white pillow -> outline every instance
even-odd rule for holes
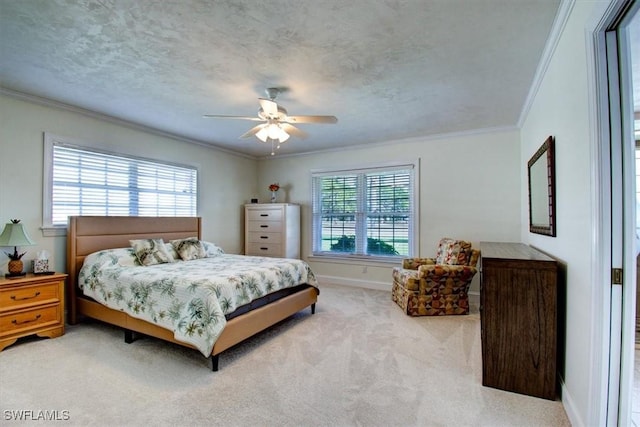
[[[116,256],[118,265],[126,267],[141,266],[137,258],[133,249],[131,248],[119,248],[112,250],[114,256]]]
[[[206,255],[206,257],[214,257],[225,253],[224,250],[213,243],[205,241],[201,241],[204,247]]]
[[[171,243],[165,243],[165,248],[174,260],[175,261],[181,260],[180,259],[180,257]]]

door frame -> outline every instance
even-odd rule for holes
[[[630,424],[631,407],[633,387],[633,368],[635,333],[635,239],[625,238],[635,234],[635,145],[633,141],[633,105],[632,101],[628,43],[624,37],[620,37],[632,17],[640,7],[640,2],[633,0],[612,0],[591,34],[594,54],[596,107],[594,125],[593,166],[595,181],[594,216],[596,226],[594,232],[594,261],[594,276],[602,286],[594,289],[595,302],[602,302],[602,308],[594,308],[592,360],[603,362],[594,364],[590,401],[600,403],[592,406],[591,419],[610,426]],[[623,268],[623,285],[612,284],[612,268]],[[634,203],[624,203],[633,199]]]

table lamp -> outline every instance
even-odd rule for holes
[[[14,253],[5,252],[10,259],[8,266],[9,273],[4,276],[12,278],[24,276],[22,257],[26,252],[18,253],[17,247],[35,245],[35,243],[31,240],[23,226],[18,219],[12,219],[10,223],[7,223],[0,237],[0,247],[14,246]]]

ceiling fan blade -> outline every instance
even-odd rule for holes
[[[278,105],[275,101],[267,99],[261,98],[259,98],[259,102],[261,107],[264,112],[265,113],[270,116],[277,116],[278,114]]]
[[[337,123],[338,119],[334,116],[307,115],[300,116],[287,116],[285,121],[289,123],[303,123],[330,124]]]
[[[258,133],[266,124],[261,124],[252,128],[248,131],[239,137],[240,138],[248,138]]]
[[[206,114],[202,116],[205,118],[212,118],[233,119],[246,120],[257,121],[265,121],[258,117],[242,116],[222,115],[218,115]]]
[[[281,123],[281,125],[280,125],[283,130],[289,134],[297,137],[303,139],[307,138],[308,134],[305,132],[287,123]]]

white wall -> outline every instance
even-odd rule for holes
[[[259,162],[259,195],[262,200],[268,200],[268,184],[278,181],[284,190],[278,201],[302,204],[302,254],[305,259],[311,252],[311,170],[338,167],[359,166],[384,162],[420,160],[420,217],[419,256],[434,256],[438,240],[446,236],[470,240],[477,248],[480,241],[520,241],[520,212],[521,206],[519,133],[514,130],[477,133],[469,135],[451,135],[438,138],[397,141],[392,144],[364,146],[353,149],[287,157],[274,156]],[[361,263],[349,264],[326,262],[309,259],[315,273],[321,276],[338,277],[357,285],[391,289],[391,266],[373,266]],[[479,274],[472,285],[471,292],[478,292]]]
[[[549,135],[555,136],[557,212],[557,238],[528,233],[527,169],[521,170],[522,241],[549,253],[566,265],[567,294],[565,331],[561,331],[566,338],[565,367],[562,373],[564,383],[562,397],[564,405],[573,425],[594,425],[599,422],[590,418],[590,391],[597,395],[601,392],[594,389],[590,356],[592,347],[590,326],[593,314],[590,308],[600,306],[593,299],[593,286],[601,286],[592,275],[592,263],[601,261],[592,259],[594,220],[592,216],[592,196],[596,190],[592,187],[591,168],[591,133],[589,87],[593,83],[589,81],[587,47],[587,25],[593,21],[595,11],[602,9],[603,2],[576,2],[521,130],[521,155],[520,164],[524,165]]]
[[[66,252],[66,237],[43,237],[40,228],[42,224],[43,164],[43,133],[47,132],[81,141],[91,147],[114,152],[196,166],[199,172],[199,214],[203,219],[203,238],[217,243],[229,253],[241,253],[243,249],[243,206],[256,191],[257,174],[256,161],[206,147],[156,135],[94,118],[78,113],[24,101],[0,95],[0,227],[13,218],[20,218],[37,246],[21,248],[28,251],[23,260],[28,267],[38,250],[46,249],[52,254],[51,260],[56,270],[65,272]],[[2,249],[0,256],[0,272],[6,272],[8,260]]]

